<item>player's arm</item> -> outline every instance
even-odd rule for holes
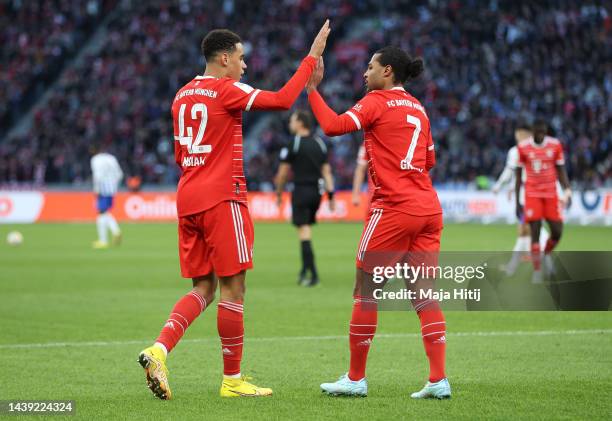
[[[496,182],[492,188],[493,192],[497,193],[507,184],[512,180],[514,170],[511,168],[505,165],[504,169],[496,181]]]
[[[287,162],[281,162],[278,169],[277,173],[275,177],[276,192],[277,198],[277,205],[280,206],[282,201],[282,194],[284,190],[285,185],[287,181],[289,172],[290,166]]]
[[[326,161],[321,168],[321,175],[324,180],[325,189],[327,193],[329,201],[329,205],[331,212],[335,211],[335,201],[334,197],[335,191],[334,180],[330,164]]]
[[[358,162],[355,169],[353,178],[352,191],[352,201],[353,205],[358,206],[360,203],[361,188],[365,180],[366,175],[367,163]]]
[[[112,157],[114,169],[116,178],[118,182],[122,180],[124,176],[124,174],[119,163],[115,156]]]
[[[504,169],[496,181],[492,189],[496,193],[500,191],[504,186],[512,181],[513,175],[515,170],[518,165],[518,152],[516,148],[511,148],[508,153]]]
[[[514,170],[515,172],[515,197],[516,211],[516,215],[519,220],[522,219],[522,215],[523,211],[522,207],[520,203],[520,192],[522,181],[522,167],[518,167]]]
[[[277,173],[274,179],[275,185],[276,186],[277,204],[280,208],[282,201],[282,195],[284,188],[289,176],[290,164],[293,160],[295,155],[294,151],[295,143],[294,145],[295,139],[292,139],[288,146],[282,148],[279,155],[280,163]]]
[[[98,161],[92,157],[91,161],[90,159],[90,163],[92,174],[92,179],[93,189],[95,193],[99,193],[99,183],[100,173],[98,163]]]
[[[558,178],[563,190],[564,195],[562,199],[566,207],[570,207],[572,202],[572,193],[570,184],[566,169],[564,164],[558,165],[557,163],[556,168]]]
[[[555,163],[557,175],[559,181],[563,189],[564,195],[562,199],[566,207],[570,208],[572,200],[572,193],[570,184],[565,165],[563,150],[560,144],[559,144],[556,151]]]
[[[244,85],[237,82],[233,84],[242,89],[246,94],[240,94],[237,90],[235,94],[227,95],[225,103],[226,108],[231,109],[240,109],[245,111],[256,110],[286,110],[290,109],[304,88],[325,48],[327,38],[330,32],[329,20],[326,20],[313,42],[308,56],[304,58],[297,70],[285,85],[279,91],[268,91],[252,88],[247,85]]]
[[[523,180],[522,179],[523,166],[527,165],[527,161],[525,155],[518,148],[517,153],[516,166],[514,170],[515,172],[515,197],[516,211],[516,215],[520,222],[521,218],[522,220],[523,209],[520,203],[520,192]]]
[[[435,166],[436,162],[435,152],[435,148],[431,134],[431,127],[430,127],[427,146],[426,157],[426,162],[425,167],[426,171],[430,170]]]
[[[327,136],[337,136],[359,130],[361,130],[362,126],[361,122],[353,111],[348,111],[341,115],[337,115],[327,104],[316,89],[322,80],[324,72],[324,63],[322,58],[320,58],[316,68],[307,83],[306,88],[308,94],[308,99],[314,115],[317,121]]]

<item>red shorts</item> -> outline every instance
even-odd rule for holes
[[[524,209],[525,219],[526,222],[538,221],[544,219],[550,221],[562,221],[561,203],[557,197],[548,198],[534,197],[526,196]]]
[[[356,267],[370,273],[374,266],[392,266],[409,253],[410,257],[410,263],[416,265],[423,263],[430,265],[437,265],[437,259],[440,248],[440,242],[443,225],[443,214],[420,216],[409,215],[395,210],[375,208],[371,210],[366,222],[359,245],[356,262]],[[419,261],[414,260],[415,256]]]
[[[192,278],[206,275],[214,271],[217,276],[231,276],[253,267],[252,260],[252,254],[254,239],[254,231],[248,208],[245,204],[232,201],[224,201],[211,208],[199,213],[179,218],[178,231],[181,275],[186,278]]]

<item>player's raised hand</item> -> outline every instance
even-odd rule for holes
[[[331,29],[330,28],[329,19],[326,20],[313,42],[310,50],[309,55],[317,59],[321,56],[325,48],[327,39]]]
[[[306,85],[306,89],[308,93],[316,89],[322,80],[324,73],[324,62],[322,57],[319,57],[317,64]]]

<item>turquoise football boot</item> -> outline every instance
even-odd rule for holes
[[[411,398],[418,399],[428,399],[432,398],[441,399],[447,399],[451,398],[451,391],[450,384],[446,378],[435,383],[427,382],[427,384],[419,391],[411,394]]]
[[[338,381],[331,383],[324,383],[320,385],[322,392],[332,396],[345,396],[366,397],[368,387],[367,380],[364,378],[358,381],[349,380],[348,373],[341,376]]]

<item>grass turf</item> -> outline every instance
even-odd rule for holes
[[[125,242],[120,248],[98,251],[88,248],[96,229],[92,225],[52,224],[0,228],[2,238],[14,227],[24,233],[25,243],[16,249],[0,243],[0,362],[0,399],[75,399],[78,419],[180,419],[241,417],[252,419],[334,419],[426,418],[491,419],[522,418],[609,419],[612,409],[612,318],[609,312],[448,312],[448,373],[453,389],[452,401],[412,401],[408,394],[420,388],[427,377],[427,364],[418,333],[420,328],[415,314],[403,312],[382,312],[368,367],[369,397],[365,399],[332,398],[321,395],[318,386],[348,370],[347,324],[350,313],[355,251],[361,228],[358,224],[322,224],[314,229],[314,246],[323,285],[311,290],[295,286],[299,258],[298,241],[288,224],[258,224],[256,228],[255,269],[248,274],[245,325],[247,337],[242,371],[254,377],[254,383],[274,388],[274,397],[263,399],[219,399],[221,363],[214,308],[207,310],[188,331],[169,359],[170,379],[175,399],[165,402],[155,400],[145,386],[142,371],[136,362],[137,353],[154,339],[175,301],[189,288],[190,282],[179,277],[174,224],[136,224],[123,226]],[[448,225],[443,236],[443,250],[504,250],[513,247],[515,228],[510,226]],[[559,250],[609,250],[610,227],[568,227]],[[498,333],[516,331],[528,332],[511,336]]]

